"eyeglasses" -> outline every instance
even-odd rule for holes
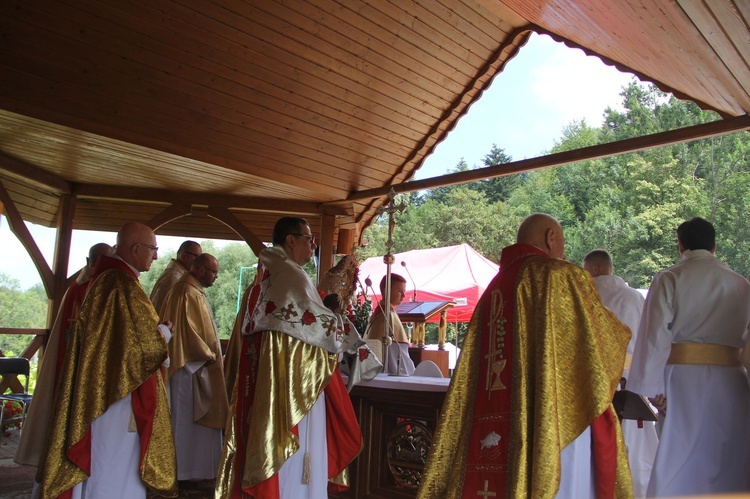
[[[205,270],[209,271],[212,275],[216,277],[218,274],[218,270],[214,270],[206,266],[202,266]]]
[[[316,238],[314,235],[310,235],[299,233],[294,233],[290,235],[292,235],[298,237],[304,237],[308,239],[311,245],[316,243]]]
[[[183,253],[185,253],[197,258],[200,255],[196,253],[188,251],[183,251]]]
[[[144,243],[137,243],[148,248],[154,252],[158,252],[159,248],[156,246]]]

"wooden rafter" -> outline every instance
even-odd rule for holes
[[[5,209],[5,216],[7,217],[11,230],[26,249],[32,260],[38,270],[48,298],[52,299],[54,295],[54,275],[30,233],[2,181],[0,179],[0,200],[3,204]]]
[[[407,182],[356,192],[349,196],[348,201],[365,200],[384,196],[392,189],[398,193],[403,193],[471,182],[479,180],[498,177],[582,161],[602,158],[721,135],[750,129],[750,115],[744,115],[739,117],[722,120],[610,143],[602,144],[488,167],[454,173],[432,178]]]

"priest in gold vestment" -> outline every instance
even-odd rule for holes
[[[590,276],[579,266],[564,261],[564,235],[558,222],[546,214],[529,215],[519,227],[516,244],[503,249],[498,276],[489,284],[473,315],[446,399],[418,494],[419,498],[503,497],[512,498],[615,498],[632,497],[632,487],[620,426],[611,403],[623,368],[630,331],[601,302]]]
[[[168,373],[172,420],[177,456],[178,480],[214,480],[218,468],[222,445],[222,431],[226,423],[228,406],[219,338],[211,307],[206,296],[206,288],[212,286],[218,275],[219,263],[214,256],[204,253],[194,259],[188,272],[183,275],[166,297],[159,314],[162,320],[173,323],[173,336],[168,346],[170,362]]]
[[[284,217],[275,224],[273,235],[274,246],[261,251],[260,261],[264,269],[255,307],[246,314],[238,375],[233,392],[222,460],[216,486],[216,497],[229,498],[251,497],[267,499],[277,498],[326,497],[329,491],[340,491],[346,487],[346,468],[361,449],[362,437],[346,388],[338,371],[338,357],[344,334],[338,327],[338,320],[323,304],[315,285],[301,267],[311,259],[316,245],[309,224],[302,218]],[[360,358],[371,354],[365,349],[359,352]]]
[[[168,324],[159,325],[157,314],[138,280],[139,272],[148,270],[157,253],[156,240],[151,228],[131,221],[118,231],[116,257],[99,256],[89,289],[72,333],[60,375],[61,379],[44,453],[37,476],[41,498],[66,497],[146,498],[147,486],[168,497],[177,496],[175,452],[166,393],[159,369],[168,357],[164,334],[169,334]]]
[[[98,243],[90,247],[86,265],[78,273],[75,280],[64,294],[58,313],[51,329],[43,357],[39,365],[36,385],[34,390],[33,407],[30,407],[20,437],[14,460],[18,464],[38,467],[44,447],[46,432],[52,417],[52,406],[58,381],[67,349],[68,341],[88,288],[98,257],[102,255],[114,256],[114,249],[106,243]]]
[[[150,295],[150,298],[157,312],[161,309],[164,301],[171,290],[183,275],[188,272],[194,259],[202,254],[202,248],[199,243],[189,240],[181,244],[176,254],[176,258],[171,259],[169,263],[154,285]]]

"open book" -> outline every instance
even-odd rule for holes
[[[658,412],[653,408],[645,397],[634,392],[626,390],[620,390],[615,392],[613,399],[613,405],[618,416],[621,420],[626,419],[648,421],[658,421]]]

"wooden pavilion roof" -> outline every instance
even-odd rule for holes
[[[317,232],[325,215],[334,218],[336,227],[361,229],[371,223],[384,199],[381,189],[410,180],[425,158],[446,135],[533,32],[546,33],[675,94],[727,118],[742,117],[750,111],[750,3],[738,0],[361,0],[254,1],[116,0],[7,0],[0,10],[0,183],[25,221],[57,227],[61,196],[75,199],[73,228],[114,231],[126,220],[169,222],[158,233],[210,238],[238,238],[231,227],[216,221],[232,219],[266,242],[280,212],[307,216]]]

